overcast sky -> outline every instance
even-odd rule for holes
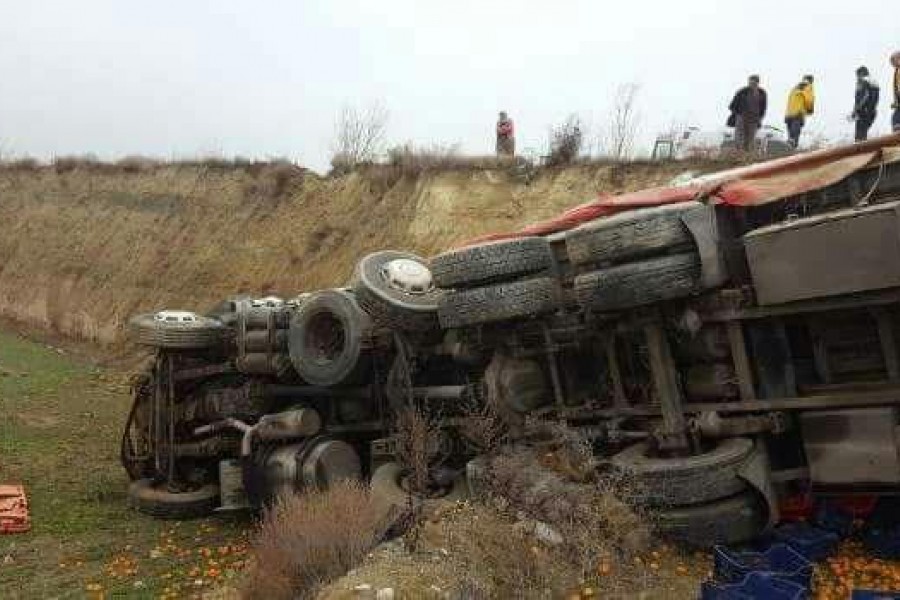
[[[818,110],[809,127],[835,139],[851,133],[845,118],[852,106],[855,67],[866,63],[883,87],[880,114],[873,132],[888,132],[890,116],[890,52],[900,49],[900,13],[897,0],[846,1],[680,0],[605,2],[601,0],[342,0],[256,1],[0,0],[0,148],[5,154],[39,156],[93,153],[105,159],[134,154],[170,157],[216,154],[256,157],[285,156],[317,169],[326,168],[336,115],[342,106],[380,101],[390,110],[389,137],[392,142],[459,144],[466,154],[492,153],[495,113],[504,108],[516,122],[520,148],[543,148],[549,126],[575,111],[597,131],[602,128],[616,86],[629,82],[639,83],[643,144],[674,120],[716,130],[723,125],[729,98],[751,72],[758,72],[771,97],[768,123],[781,127],[787,90],[807,71],[816,75]]]

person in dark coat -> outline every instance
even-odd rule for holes
[[[750,153],[755,150],[755,138],[765,116],[767,107],[767,95],[765,91],[760,85],[760,77],[756,75],[751,75],[748,80],[748,85],[738,90],[729,106],[733,119],[730,118],[729,123],[733,120],[735,131],[735,141],[738,149]]]
[[[857,80],[854,107],[850,117],[855,123],[855,141],[859,142],[867,140],[869,130],[876,119],[880,90],[876,82],[871,79],[868,67],[862,66],[856,70]]]

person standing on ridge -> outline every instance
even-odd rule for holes
[[[760,77],[756,75],[751,75],[748,80],[748,85],[738,90],[729,106],[731,113],[729,124],[733,124],[735,131],[735,141],[738,149],[752,154],[755,148],[756,135],[764,119],[767,107],[767,95],[765,91],[760,85]]]
[[[788,132],[788,142],[792,148],[796,149],[799,144],[799,139],[807,117],[814,113],[814,102],[813,75],[805,75],[799,84],[794,87],[789,94],[785,118],[785,122]]]
[[[505,111],[500,111],[496,127],[496,153],[498,157],[513,157],[515,154],[514,124]]]
[[[900,133],[900,51],[893,53],[890,60],[891,64],[894,68],[892,89],[893,91],[893,101],[892,106],[893,110],[892,119],[892,131],[895,133]]]
[[[855,141],[859,142],[867,140],[869,130],[876,118],[880,91],[878,85],[871,79],[868,67],[862,66],[856,70],[857,81],[856,86],[854,107],[849,119],[855,122]]]

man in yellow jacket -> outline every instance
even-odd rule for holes
[[[805,124],[806,117],[813,114],[815,102],[813,82],[813,75],[805,75],[800,83],[793,88],[789,94],[785,118],[788,134],[788,142],[793,148],[797,148],[802,130]]]

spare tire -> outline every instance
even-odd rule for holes
[[[502,321],[526,318],[553,312],[560,308],[562,291],[559,282],[554,278],[535,278],[464,290],[458,290],[446,293],[441,300],[438,310],[439,323],[444,329],[449,329]]]
[[[686,202],[630,211],[593,221],[569,231],[566,236],[566,247],[569,260],[576,265],[610,262],[619,262],[661,254],[674,248],[692,249],[694,242],[693,237],[682,220],[684,213],[702,206],[699,202]]]
[[[368,350],[371,344],[372,323],[370,318],[358,305],[352,293],[342,290],[324,290],[313,293],[298,309],[291,320],[289,331],[289,351],[291,362],[302,379],[311,385],[322,386],[333,386],[357,382],[368,365]]]
[[[513,280],[521,277],[552,271],[554,264],[553,252],[548,241],[541,237],[524,237],[470,246],[445,252],[434,257],[430,261],[431,269],[436,285],[442,288],[467,288],[490,283]]]
[[[423,259],[413,254],[395,251],[382,251],[365,256],[357,265],[350,284],[360,307],[369,314],[377,325],[390,329],[414,332],[438,330],[437,308],[442,292],[435,288],[431,274]]]
[[[575,293],[578,303],[585,308],[599,311],[624,309],[688,296],[702,290],[702,278],[700,258],[696,253],[687,253],[660,257],[640,262],[630,263],[592,272],[577,276],[574,281]]]
[[[623,471],[629,479],[634,481],[637,492],[651,506],[689,505],[709,502],[732,496],[745,490],[748,484],[737,473],[753,453],[754,445],[752,440],[745,438],[732,438],[721,441],[711,450],[694,456],[670,458],[652,456],[649,442],[639,442],[611,457],[612,464]]]
[[[208,484],[191,491],[179,492],[170,491],[161,483],[156,483],[151,479],[139,479],[130,484],[128,492],[128,501],[130,506],[139,512],[160,518],[175,519],[184,519],[197,518],[209,515],[219,504],[219,486],[214,484]]]
[[[697,548],[709,548],[718,544],[737,544],[750,541],[758,537],[767,527],[767,509],[763,498],[754,489],[749,489],[737,495],[718,501],[690,506],[661,509],[650,513],[650,519],[656,530],[661,535]]]
[[[218,320],[186,311],[165,310],[155,313],[135,316],[129,322],[129,328],[137,343],[157,348],[174,349],[200,349],[207,348],[221,344],[229,330]]]
[[[425,497],[413,494],[404,488],[403,481],[405,473],[400,465],[394,461],[382,465],[373,473],[370,484],[372,497],[377,506],[386,509],[393,507],[404,508],[409,506],[411,502],[422,506],[427,510],[445,502],[453,502],[465,500],[469,497],[468,487],[465,472],[455,477],[450,487],[437,491],[435,495]]]

